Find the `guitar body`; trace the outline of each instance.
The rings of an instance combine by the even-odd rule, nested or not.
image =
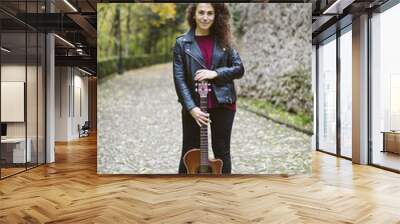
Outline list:
[[[223,162],[221,159],[216,159],[208,160],[208,166],[201,166],[200,163],[200,155],[201,157],[200,149],[192,149],[185,153],[183,160],[188,174],[222,174],[222,170]]]
[[[208,156],[208,125],[203,124],[200,128],[200,149],[194,148],[185,153],[183,157],[183,161],[186,168],[188,174],[222,174],[222,168],[223,164],[222,160],[218,159],[214,159],[210,160]],[[203,112],[207,113],[207,94],[212,90],[208,87],[212,84],[207,83],[207,81],[202,81],[195,84],[197,88],[196,87],[196,92],[198,92],[200,97],[200,108]]]

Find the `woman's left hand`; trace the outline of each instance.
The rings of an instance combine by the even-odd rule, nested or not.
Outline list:
[[[217,73],[214,71],[205,69],[201,69],[201,70],[196,71],[194,80],[197,81],[202,81],[208,79],[215,79],[213,78],[217,77]]]

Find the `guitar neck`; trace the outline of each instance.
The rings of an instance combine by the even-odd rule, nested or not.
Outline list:
[[[208,165],[208,125],[202,125],[200,128],[200,165]],[[203,112],[207,113],[207,97],[200,97],[200,108]]]

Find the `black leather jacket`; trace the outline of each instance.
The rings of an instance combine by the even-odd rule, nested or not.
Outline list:
[[[205,63],[200,50],[194,38],[194,29],[191,29],[190,31],[176,38],[176,42],[174,47],[173,64],[173,71],[175,88],[178,96],[178,100],[186,111],[190,111],[194,107],[199,106],[199,96],[197,92],[195,92],[195,82],[194,80],[195,72],[200,69],[206,69]],[[228,50],[220,47],[215,40],[212,58],[212,65],[211,70],[215,70],[217,73],[217,77],[209,81],[216,97],[218,103],[227,104],[232,104],[236,102],[236,93],[234,83],[234,79],[240,79],[244,74],[244,68],[238,53],[235,49]]]

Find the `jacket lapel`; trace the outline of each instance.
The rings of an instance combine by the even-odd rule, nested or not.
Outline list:
[[[196,61],[204,68],[206,68],[204,59],[202,55],[199,47],[195,39],[194,34],[194,29],[190,29],[190,31],[186,34],[185,35],[185,40],[190,44],[185,45],[185,53],[187,53],[189,55]]]
[[[189,55],[196,61],[205,69],[206,68],[204,59],[202,55],[199,47],[195,39],[194,29],[190,29],[188,33],[185,34],[185,41],[189,43],[190,44],[185,45],[185,52]],[[221,49],[221,48],[217,42],[216,38],[214,38],[214,42],[212,60],[211,70],[215,69],[221,59],[222,58],[225,51],[225,48]]]

